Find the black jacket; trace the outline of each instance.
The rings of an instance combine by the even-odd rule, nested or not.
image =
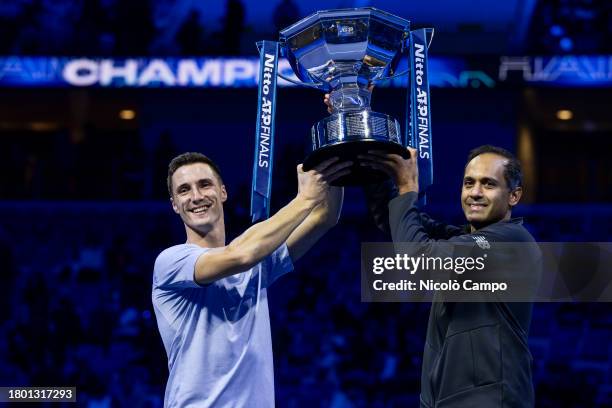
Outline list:
[[[495,302],[479,303],[434,301],[430,313],[423,359],[421,382],[421,407],[458,408],[478,407],[487,408],[534,407],[531,367],[532,360],[527,341],[532,309],[532,303],[513,303]],[[418,197],[416,193],[407,193],[388,201],[388,217],[390,230],[394,243],[407,242],[447,241],[451,242],[470,243],[475,247],[484,240],[490,245],[501,242],[525,242],[531,257],[539,256],[539,250],[533,238],[518,219],[494,223],[471,234],[465,229],[437,222],[420,212],[415,203]],[[519,254],[501,251],[506,259],[497,260],[512,265]],[[539,271],[515,271],[530,276],[535,280],[539,279]],[[386,216],[371,206],[378,222]]]

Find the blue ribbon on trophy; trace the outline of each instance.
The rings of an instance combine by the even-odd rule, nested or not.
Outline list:
[[[254,223],[269,217],[273,155],[276,76],[290,82],[330,93],[331,115],[314,124],[311,130],[312,149],[304,161],[305,171],[332,157],[337,157],[342,161],[350,160],[355,163],[349,174],[335,181],[334,185],[361,185],[382,182],[388,177],[381,171],[359,165],[358,155],[374,150],[398,154],[408,158],[407,144],[417,148],[419,157],[420,184],[423,192],[433,181],[430,102],[427,69],[427,50],[433,29],[410,30],[410,21],[371,7],[319,11],[282,30],[279,42],[265,41],[258,43],[260,58],[258,108],[251,204],[251,215]],[[409,74],[411,79],[408,89],[409,99],[406,109],[406,130],[402,135],[399,122],[392,116],[370,110],[371,91],[370,84]],[[276,71],[279,53],[286,57],[299,81],[285,77]],[[409,69],[401,73],[394,72],[406,50],[409,55]]]
[[[276,94],[278,63],[278,57],[279,43],[271,41],[263,41],[258,44],[260,56],[258,91],[258,105],[255,141],[251,203],[251,212],[252,222],[260,221],[269,217],[272,181],[275,122]]]
[[[417,150],[418,158],[420,197],[420,204],[426,204],[426,190],[433,182],[433,161],[432,138],[430,92],[429,88],[427,59],[429,45],[433,36],[433,28],[424,28],[410,32],[409,42],[410,56],[410,80],[411,92],[409,92],[410,101],[409,105],[410,111],[407,117],[406,133],[410,135],[410,145]]]

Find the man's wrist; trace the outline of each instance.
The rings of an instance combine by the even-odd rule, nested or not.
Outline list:
[[[316,199],[311,197],[307,197],[299,193],[298,193],[296,197],[296,200],[300,202],[303,205],[310,211],[312,210],[324,200]]]

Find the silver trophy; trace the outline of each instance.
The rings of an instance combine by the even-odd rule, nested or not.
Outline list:
[[[370,84],[398,75],[395,71],[404,50],[406,38],[410,35],[410,21],[373,8],[360,8],[319,11],[303,19],[280,32],[280,46],[283,54],[288,59],[295,74],[303,84],[329,93],[333,114],[312,126],[312,151],[304,161],[304,168],[308,170],[330,157],[338,157],[342,160],[351,160],[355,163],[350,174],[337,181],[336,185],[361,185],[380,181],[386,178],[383,173],[359,166],[357,156],[370,150],[378,150],[401,155],[406,158],[410,155],[403,144],[399,121],[384,113],[373,112],[370,108],[371,93]]]

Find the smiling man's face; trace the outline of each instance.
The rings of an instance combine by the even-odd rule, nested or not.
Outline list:
[[[179,215],[187,227],[202,235],[210,231],[223,220],[223,204],[227,198],[226,190],[213,170],[207,163],[192,163],[178,168],[172,176],[172,196],[171,200],[173,209]]]
[[[461,197],[462,207],[467,220],[473,228],[479,229],[493,223],[510,218],[512,207],[518,203],[521,194],[520,189],[511,192],[504,176],[505,165],[508,159],[494,153],[484,153],[473,158],[467,165],[465,169]]]

